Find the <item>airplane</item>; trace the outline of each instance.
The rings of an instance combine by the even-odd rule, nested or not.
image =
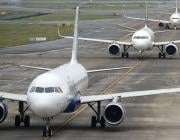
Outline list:
[[[83,65],[79,63],[77,58],[78,36],[78,19],[79,7],[77,7],[75,17],[74,36],[73,43],[71,61],[54,69],[22,65],[24,67],[43,70],[48,71],[34,78],[27,91],[27,94],[18,94],[14,93],[0,92],[1,101],[0,102],[0,124],[6,119],[8,113],[8,109],[7,105],[3,102],[4,100],[17,101],[19,104],[19,114],[15,116],[15,126],[19,128],[22,122],[25,127],[30,127],[30,116],[25,114],[28,109],[37,116],[41,118],[45,121],[45,126],[43,129],[43,136],[48,137],[52,136],[52,130],[50,126],[50,121],[55,117],[63,113],[71,113],[75,111],[83,104],[88,104],[93,111],[94,111],[96,115],[93,115],[91,119],[91,127],[94,128],[99,123],[101,127],[105,127],[107,123],[111,125],[117,125],[121,123],[125,119],[126,113],[125,109],[121,101],[121,98],[137,97],[142,96],[162,94],[171,94],[180,92],[180,88],[159,89],[155,90],[150,90],[127,92],[117,93],[102,95],[80,95],[87,89],[88,83],[88,73],[98,72],[103,71],[114,70],[112,69],[86,70]],[[109,101],[105,107],[103,113],[101,111],[101,101]],[[97,109],[91,104],[92,103],[97,103]],[[25,109],[24,104],[28,104]],[[116,68],[114,69],[124,69],[122,68]]]
[[[172,13],[169,19],[170,20],[165,20],[151,19],[147,19],[150,21],[154,22],[158,22],[158,26],[162,28],[163,27],[166,29],[170,29],[171,24],[174,28],[176,30],[177,28],[180,24],[180,13],[178,11],[178,7],[177,0],[176,1],[176,9],[174,13]],[[124,15],[123,13],[123,16],[126,18],[131,19],[142,20],[146,20],[143,18],[139,18],[127,16],[125,14],[123,10]]]
[[[155,42],[155,34],[164,32],[166,31],[156,31],[154,32],[149,26],[148,28],[147,20],[148,22],[147,13],[147,2],[146,4],[146,15],[145,26],[142,28],[138,30],[134,31],[132,31],[133,35],[132,34],[131,42],[121,41],[115,40],[111,40],[92,38],[88,38],[80,37],[78,38],[79,40],[90,41],[105,43],[111,44],[108,47],[108,52],[113,56],[120,56],[120,54],[122,58],[128,58],[129,56],[128,49],[132,47],[139,52],[140,55],[139,56],[140,59],[143,59],[143,52],[147,50],[151,50],[155,47],[157,47],[159,50],[158,58],[166,58],[167,54],[169,56],[173,56],[177,54],[178,52],[178,48],[176,44],[176,43],[180,43],[180,40],[172,40],[160,42]],[[71,36],[62,36],[58,27],[58,36],[62,38],[73,39],[73,37]],[[170,31],[169,29],[168,31]]]

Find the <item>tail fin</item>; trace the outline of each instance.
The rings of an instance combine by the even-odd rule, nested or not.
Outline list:
[[[176,13],[178,13],[178,7],[177,0],[176,1]]]
[[[73,46],[72,51],[71,64],[76,63],[77,63],[77,53],[78,39],[78,24],[79,12],[79,8],[77,5],[76,10],[76,12],[74,26],[74,33]]]
[[[145,9],[146,7],[145,16],[145,27],[149,26],[148,25],[148,13],[147,6],[147,2],[146,0],[146,4]]]

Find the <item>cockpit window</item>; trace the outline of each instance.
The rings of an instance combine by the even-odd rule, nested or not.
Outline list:
[[[175,17],[173,18],[171,19],[180,19]]]
[[[134,36],[134,39],[148,39],[148,36]]]
[[[36,87],[32,87],[30,90],[31,94],[33,92],[35,92]]]
[[[29,92],[32,93],[32,92],[41,93],[62,93],[62,89],[59,87],[45,87],[47,88],[41,87],[32,87]]]
[[[55,92],[58,93],[62,93],[62,91],[60,87],[55,87]]]
[[[43,93],[44,92],[44,88],[40,87],[36,87],[36,88],[35,92],[39,93]]]
[[[47,87],[49,88],[45,88],[45,93],[53,93],[54,92],[54,88],[52,87]]]

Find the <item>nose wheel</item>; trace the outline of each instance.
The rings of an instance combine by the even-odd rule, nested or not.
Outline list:
[[[139,53],[140,53],[139,58],[139,60],[143,60],[144,58],[143,53],[144,52],[140,50]]]
[[[16,127],[20,127],[21,123],[25,123],[24,124],[25,127],[29,127],[30,125],[30,116],[29,115],[25,115],[25,113],[28,109],[28,106],[25,110],[24,107],[24,103],[23,102],[19,102],[19,115],[16,115],[15,118],[15,125]]]
[[[46,121],[46,125],[43,129],[43,137],[51,137],[53,133],[52,134],[52,130],[49,125],[50,120],[49,117]]]

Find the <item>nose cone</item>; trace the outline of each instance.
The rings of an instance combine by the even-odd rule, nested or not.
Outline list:
[[[29,104],[32,111],[34,113],[38,116],[43,117],[41,118],[53,117],[57,115],[63,111],[65,107],[64,108],[65,103],[65,99],[64,99],[61,97],[57,95],[52,95],[56,93],[48,93],[50,94],[42,93],[30,93],[28,96],[28,104]]]

